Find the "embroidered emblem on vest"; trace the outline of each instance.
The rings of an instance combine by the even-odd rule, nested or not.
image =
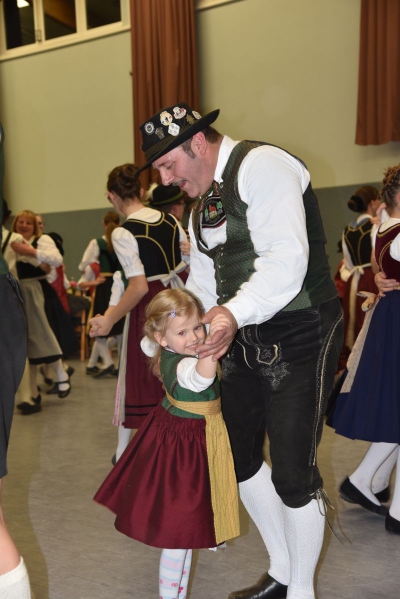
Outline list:
[[[211,194],[205,201],[203,207],[201,224],[203,229],[208,228],[217,228],[226,222],[226,216],[225,211],[222,204],[220,194],[217,188],[217,185],[214,181],[213,186],[213,190]]]

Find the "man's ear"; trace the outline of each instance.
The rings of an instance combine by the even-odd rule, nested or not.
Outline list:
[[[167,341],[162,336],[160,332],[155,332],[154,334],[154,338],[157,342],[157,343],[163,347],[166,347],[167,345]]]
[[[207,147],[207,141],[203,132],[201,131],[200,131],[193,136],[192,141],[192,150],[197,154],[201,156],[205,154]]]

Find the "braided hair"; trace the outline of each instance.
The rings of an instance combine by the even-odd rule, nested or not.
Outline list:
[[[391,209],[396,208],[397,202],[397,197],[400,192],[400,164],[388,168],[384,174],[383,184],[382,191],[382,196],[390,215]]]

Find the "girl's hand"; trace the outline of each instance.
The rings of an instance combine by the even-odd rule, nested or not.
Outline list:
[[[219,314],[213,318],[210,324],[209,332],[206,341],[210,340],[212,338],[216,331],[222,330],[226,328],[229,328],[230,324],[230,321],[228,317],[224,314]]]
[[[100,285],[106,281],[106,277],[99,275],[93,282],[94,285],[96,286]]]
[[[202,319],[202,323],[205,324],[212,323],[217,316],[222,315],[226,317],[229,324],[228,326],[222,326],[222,321],[215,321],[215,325],[219,327],[213,334],[208,336],[203,345],[202,345],[197,348],[199,358],[203,358],[211,355],[213,360],[216,361],[227,352],[237,332],[237,322],[230,310],[222,306],[214,306]]]
[[[102,316],[103,315],[97,315],[89,320],[91,327],[89,334],[90,337],[102,336],[106,336],[110,331],[112,327],[112,323],[110,323],[106,315]]]

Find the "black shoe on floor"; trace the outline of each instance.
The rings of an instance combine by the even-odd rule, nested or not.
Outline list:
[[[98,370],[100,371],[96,374],[95,374],[93,378],[98,379],[106,377],[108,375],[115,376],[115,368],[113,364],[108,367],[104,369]]]
[[[23,402],[17,405],[18,408],[21,412],[22,415],[29,415],[35,413],[40,412],[42,408],[40,404],[31,404],[27,402]]]
[[[400,534],[400,521],[394,518],[388,513],[386,517],[385,524],[385,529],[389,532],[395,533],[396,534]]]
[[[47,394],[57,394],[59,398],[64,398],[68,396],[71,390],[70,378],[69,380],[69,377],[66,381],[56,382],[55,382],[53,387],[48,391],[47,390]],[[63,385],[64,384],[68,384],[68,389],[64,390],[59,390],[59,385]]]
[[[74,374],[75,370],[72,366],[68,366],[66,370],[66,372],[68,375],[68,377],[70,377]]]
[[[346,501],[350,503],[357,504],[369,511],[376,514],[384,516],[388,515],[388,507],[381,505],[380,506],[375,504],[371,501],[358,489],[354,486],[348,478],[346,478],[341,485],[339,489],[340,496]]]
[[[288,587],[278,582],[267,573],[266,572],[254,586],[237,591],[235,591],[230,594],[228,599],[285,599],[287,596],[287,591]]]
[[[35,405],[40,405],[42,399],[40,394],[38,394],[38,396],[34,398],[33,397],[31,398]],[[33,405],[27,402],[22,402],[18,404],[17,403],[16,407],[21,410],[24,409],[25,406],[28,406]]]
[[[89,375],[94,375],[98,373],[100,369],[97,366],[89,367],[90,366],[86,367],[86,374]]]
[[[389,486],[377,493],[374,493],[375,497],[377,498],[379,502],[384,503],[385,503],[389,502],[390,496],[390,491]]]
[[[112,465],[115,466],[116,462],[116,454],[114,454],[111,460]]]

